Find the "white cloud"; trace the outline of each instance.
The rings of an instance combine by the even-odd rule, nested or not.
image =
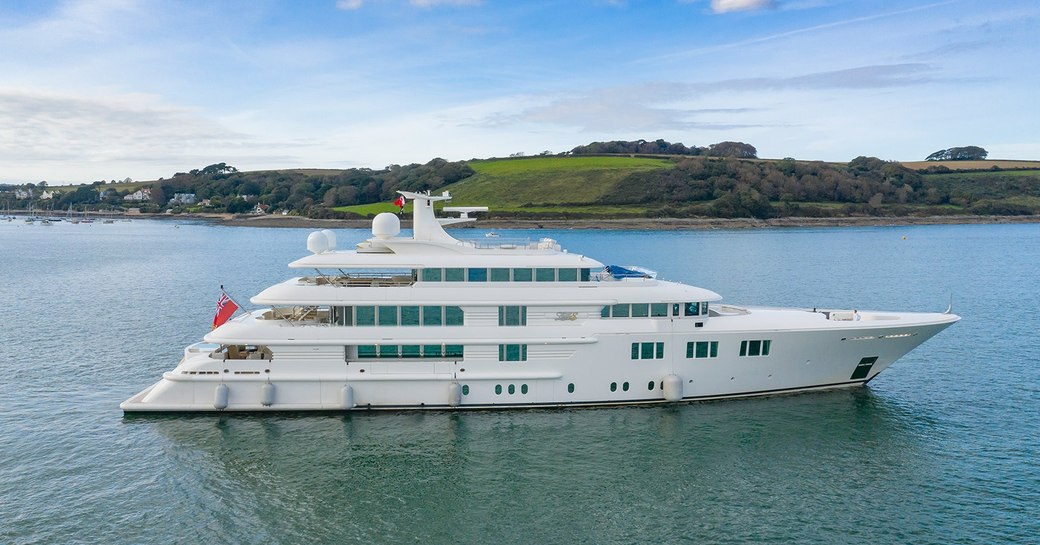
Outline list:
[[[336,7],[341,10],[355,10],[360,9],[363,5],[363,0],[337,0]]]
[[[723,13],[737,11],[747,11],[771,8],[775,6],[774,0],[711,0],[711,4],[712,10],[716,13]]]

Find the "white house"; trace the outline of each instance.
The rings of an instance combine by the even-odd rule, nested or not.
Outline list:
[[[130,194],[123,197],[125,201],[133,201],[138,202],[147,201],[151,199],[150,188],[141,188],[135,192]]]
[[[192,193],[175,193],[173,198],[169,202],[170,205],[186,205],[195,204],[197,201],[196,194]]]

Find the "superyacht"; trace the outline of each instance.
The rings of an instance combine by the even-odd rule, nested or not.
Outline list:
[[[443,207],[459,216],[437,218],[434,204],[451,199],[449,194],[399,193],[413,204],[412,236],[402,236],[399,217],[387,212],[374,217],[371,237],[350,250],[337,250],[333,231],[313,231],[306,242],[310,254],[288,265],[302,274],[268,288],[250,299],[259,308],[232,316],[237,305],[224,297],[213,330],[200,342],[187,347],[178,365],[157,382],[119,405],[125,412],[294,411],[338,411],[392,409],[478,409],[660,404],[863,386],[912,349],[960,319],[955,314],[828,309],[762,308],[721,303],[721,296],[707,289],[663,280],[644,268],[610,266],[564,249],[554,240],[514,241],[495,236],[476,241],[456,240],[442,226],[471,220],[485,207]]]

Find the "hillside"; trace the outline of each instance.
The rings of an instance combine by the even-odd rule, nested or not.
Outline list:
[[[384,169],[295,169],[243,172],[222,163],[159,180],[112,184],[102,182],[70,188],[51,199],[40,199],[44,187],[0,188],[0,196],[14,208],[25,207],[83,210],[140,208],[142,212],[205,213],[247,213],[258,209],[312,218],[361,218],[397,209],[391,204],[398,190],[452,192],[454,205],[488,205],[493,217],[543,219],[616,218],[826,218],[917,217],[944,215],[1040,215],[1040,161],[939,161],[900,163],[860,156],[847,163],[727,157],[682,154],[650,155],[633,153],[610,155],[565,155],[449,162],[438,158],[425,164],[393,165]],[[151,191],[143,201],[130,202],[123,198],[138,189]],[[174,195],[194,195],[194,202],[177,202]],[[25,189],[36,190],[35,196],[24,198]]]

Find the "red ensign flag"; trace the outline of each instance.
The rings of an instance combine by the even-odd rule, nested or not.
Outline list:
[[[233,302],[226,293],[223,292],[217,303],[216,312],[213,322],[213,329],[215,329],[226,322],[239,308],[237,304]]]
[[[403,210],[403,209],[405,205],[405,200],[403,196],[398,196],[396,200],[394,201],[394,205],[397,206]]]

